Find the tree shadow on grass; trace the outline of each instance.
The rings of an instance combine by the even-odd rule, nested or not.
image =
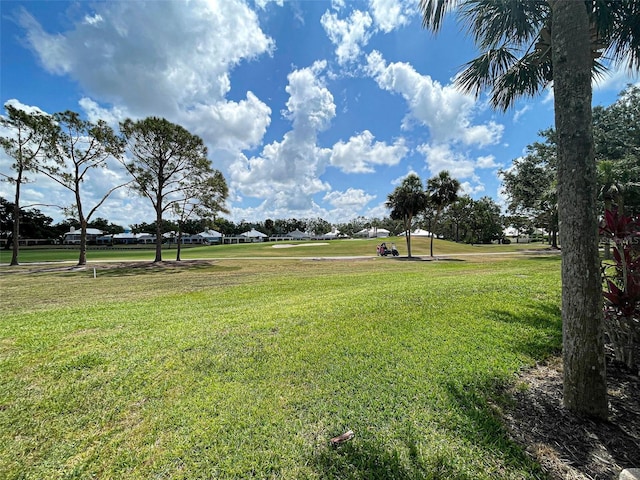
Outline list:
[[[456,414],[465,418],[461,423],[464,427],[458,427],[455,432],[458,436],[462,436],[468,442],[494,454],[500,451],[500,458],[506,461],[504,467],[514,467],[528,475],[522,478],[542,479],[547,478],[541,467],[526,454],[523,448],[513,441],[500,415],[503,406],[509,401],[505,394],[505,386],[500,382],[490,379],[469,385],[465,385],[454,382],[447,383],[446,389]],[[500,478],[500,474],[496,471],[495,478]]]
[[[419,441],[414,436],[408,435],[404,437],[404,444],[393,447],[384,445],[374,440],[356,437],[349,443],[333,448],[328,446],[322,449],[313,456],[310,462],[321,478],[328,479],[377,480],[422,480],[471,480],[477,478],[461,471],[456,464],[456,458],[446,454],[432,453],[426,459],[420,454]]]
[[[532,302],[523,305],[527,308],[527,313],[516,314],[510,311],[500,310],[489,310],[486,315],[493,320],[509,324],[520,324],[529,328],[535,329],[535,333],[516,338],[511,341],[512,350],[517,353],[522,353],[537,360],[541,360],[551,355],[556,355],[560,353],[562,344],[562,326],[561,311],[559,305],[549,302]]]

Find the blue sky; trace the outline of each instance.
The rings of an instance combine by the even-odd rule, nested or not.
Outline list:
[[[422,29],[416,0],[322,1],[217,0],[163,1],[1,1],[1,56],[0,101],[49,112],[73,110],[92,120],[104,119],[115,127],[122,119],[160,116],[179,124],[205,139],[214,168],[221,169],[230,187],[229,216],[232,221],[321,217],[336,224],[358,216],[381,217],[388,215],[383,203],[404,176],[414,171],[425,181],[446,168],[472,197],[490,196],[501,203],[499,169],[509,167],[537,137],[537,132],[553,125],[553,102],[550,90],[535,98],[521,100],[505,114],[489,109],[485,97],[475,98],[457,91],[451,79],[477,51],[452,17],[437,36]],[[95,214],[123,226],[155,219],[149,201],[119,189]],[[70,193],[41,177],[24,187],[22,205],[34,204],[57,222],[65,217],[59,208],[42,204],[69,206],[73,201]],[[126,177],[115,161],[106,168],[93,173],[84,186],[85,205],[94,206],[109,188]],[[626,83],[638,81],[617,70],[596,85],[593,104],[611,104]],[[12,185],[0,182],[0,195],[12,200]],[[9,173],[10,160],[1,153],[0,172]]]

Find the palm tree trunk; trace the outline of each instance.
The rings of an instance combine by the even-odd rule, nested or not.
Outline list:
[[[555,122],[558,138],[558,193],[560,242],[562,249],[562,298],[564,385],[564,405],[573,412],[602,419],[607,418],[607,399],[600,267],[599,263],[596,207],[596,166],[594,156],[591,103],[592,99],[591,74],[592,63],[590,42],[589,19],[584,2],[557,0],[550,0],[552,20],[552,54],[555,110]]]

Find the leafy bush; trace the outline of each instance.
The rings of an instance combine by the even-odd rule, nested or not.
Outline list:
[[[607,333],[612,344],[616,359],[623,362],[632,370],[637,369],[635,352],[640,336],[640,250],[638,244],[640,237],[640,217],[633,218],[622,215],[616,210],[607,210],[600,231],[613,247],[613,263],[606,264],[603,268],[603,274],[605,281],[605,289],[603,293],[605,301],[604,310]]]

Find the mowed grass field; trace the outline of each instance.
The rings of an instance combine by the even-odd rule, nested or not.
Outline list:
[[[385,239],[351,239],[324,241],[272,242],[225,245],[197,246],[184,245],[181,250],[181,259],[216,258],[259,258],[376,256],[376,245],[385,240],[388,246],[393,242],[397,245],[401,256],[407,256],[406,238],[402,237],[392,237]],[[509,245],[470,245],[434,239],[434,252],[436,256],[503,253],[545,249],[547,246],[540,243],[513,243]],[[90,245],[87,254],[88,261],[122,260],[137,261],[153,261],[155,257],[155,246],[151,245],[137,246],[96,247]],[[78,247],[21,247],[19,257],[20,263],[41,262],[78,262]],[[412,237],[412,256],[430,256],[430,239],[423,237]],[[176,259],[176,245],[165,245],[163,247],[163,260],[170,261]],[[0,249],[0,264],[8,264],[11,259],[11,250]]]
[[[559,257],[521,254],[428,261],[411,261],[385,258],[326,260],[310,259],[229,259],[187,264],[179,268],[104,267],[93,268],[0,268],[1,295],[0,352],[0,479],[120,479],[269,478],[300,479],[500,479],[545,478],[540,469],[509,439],[498,413],[510,401],[503,388],[514,383],[518,370],[559,351],[561,342]],[[350,429],[356,433],[354,439],[335,449],[329,445],[329,439]]]

